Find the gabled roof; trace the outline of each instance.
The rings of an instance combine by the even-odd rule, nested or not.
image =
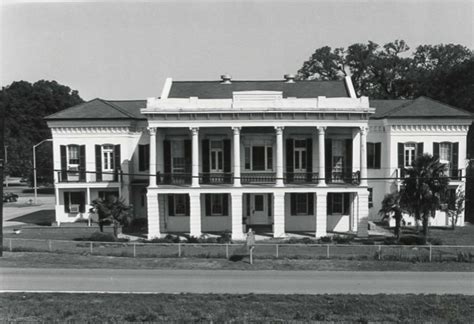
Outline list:
[[[370,106],[375,108],[376,110],[375,114],[369,117],[372,119],[399,118],[473,118],[473,115],[469,112],[464,110],[435,100],[427,97],[422,96],[412,100],[399,99],[401,100],[370,100]]]
[[[97,98],[87,102],[71,107],[48,116],[44,119],[49,120],[90,119],[147,119],[142,115],[140,113],[140,108],[146,108],[146,100],[127,100],[121,101],[113,100],[109,101]]]
[[[182,98],[197,97],[201,99],[231,99],[234,91],[281,91],[284,98],[292,97],[301,98],[317,98],[318,96],[333,97],[350,97],[349,93],[344,80],[332,81],[296,81],[292,84],[285,81],[232,81],[229,84],[225,84],[220,81],[173,81],[167,98]]]

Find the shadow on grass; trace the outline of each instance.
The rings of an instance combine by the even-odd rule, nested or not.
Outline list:
[[[8,221],[15,222],[20,222],[28,224],[32,224],[46,226],[51,226],[51,225],[55,220],[55,210],[51,209],[46,209],[48,210],[41,210],[37,211],[21,216],[11,219]]]

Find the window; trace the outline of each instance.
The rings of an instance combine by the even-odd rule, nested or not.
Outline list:
[[[77,145],[69,145],[68,148],[68,164],[69,166],[73,165],[78,166],[80,161],[79,157],[80,153],[79,152],[79,146]]]
[[[223,195],[217,194],[211,194],[211,215],[214,216],[219,216],[223,214]]]
[[[271,145],[264,145],[260,146],[250,146],[244,148],[244,153],[245,169],[255,171],[268,171],[273,170],[273,149]]]
[[[229,210],[229,203],[228,199],[229,195],[227,194],[204,194],[205,204],[205,216],[228,216]]]
[[[327,198],[327,215],[349,215],[351,212],[350,208],[351,206],[351,193],[328,193]]]
[[[373,169],[380,169],[381,167],[381,143],[372,143],[368,142],[367,145],[367,167]]]
[[[184,145],[183,141],[172,141],[171,150],[172,150],[171,155],[172,153],[172,172],[175,173],[184,173],[185,171],[185,160]]]
[[[333,214],[342,214],[343,212],[343,195],[341,194],[335,194],[333,195],[332,204],[332,210]]]
[[[149,144],[145,144],[147,145],[140,145],[138,146],[139,152],[138,160],[139,167],[139,171],[147,171],[149,170],[150,156],[149,157],[150,148]]]
[[[306,216],[314,214],[314,193],[291,193],[290,196],[291,211],[291,215],[296,216]]]
[[[336,182],[339,181],[343,181],[344,163],[344,141],[342,140],[332,140],[332,181]]]
[[[178,216],[182,216],[186,215],[186,196],[184,195],[176,195],[175,198],[175,215]]]
[[[452,158],[452,147],[451,143],[443,142],[445,143],[440,143],[439,148],[439,154],[440,162],[448,164],[451,162]]]
[[[307,168],[306,163],[307,165],[307,155],[306,140],[295,140],[294,143],[294,171],[297,172],[306,172]]]
[[[414,143],[405,143],[404,148],[404,167],[406,168],[411,167],[412,164],[416,157],[416,144]]]
[[[211,172],[223,172],[223,141],[210,141],[210,156]]]
[[[114,169],[114,146],[112,145],[103,145],[102,148],[102,170],[105,171],[113,171]]]
[[[85,192],[77,191],[73,192],[64,192],[64,205],[65,213],[84,213],[85,211]]]

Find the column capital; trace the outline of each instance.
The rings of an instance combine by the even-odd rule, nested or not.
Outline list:
[[[189,128],[193,135],[198,135],[199,129],[199,127],[189,127]]]
[[[157,131],[156,127],[147,127],[147,129],[149,133],[149,135],[154,136],[156,135],[156,131]]]
[[[324,135],[327,127],[323,126],[318,126],[317,128],[319,136],[320,135]]]
[[[282,133],[285,127],[283,126],[276,126],[274,127],[277,133],[278,135],[278,133]]]
[[[367,134],[369,130],[367,126],[363,126],[359,127],[360,129],[361,135],[367,135]]]
[[[241,127],[239,126],[234,126],[236,127],[232,127],[233,132],[235,135],[239,135],[241,130]]]

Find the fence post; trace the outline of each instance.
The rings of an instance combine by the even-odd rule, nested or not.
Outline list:
[[[378,245],[378,260],[381,260],[381,245]]]
[[[252,266],[253,262],[253,247],[250,247],[250,263]]]
[[[133,256],[135,259],[136,255],[136,243],[133,243]]]
[[[9,249],[11,253],[12,251],[12,240],[10,237],[9,242]]]
[[[92,256],[93,252],[93,242],[90,242],[90,253]]]
[[[328,243],[327,246],[326,256],[328,260],[330,258],[330,254],[329,250],[330,248]]]
[[[49,252],[52,252],[52,244],[51,240],[48,240],[48,248]]]
[[[279,246],[280,245],[276,244],[276,258],[279,258]]]
[[[181,243],[178,243],[178,257],[181,257]]]
[[[433,261],[432,260],[432,246],[430,243],[429,248],[429,262]]]
[[[226,259],[229,259],[229,245],[227,242],[225,246],[226,248]]]

